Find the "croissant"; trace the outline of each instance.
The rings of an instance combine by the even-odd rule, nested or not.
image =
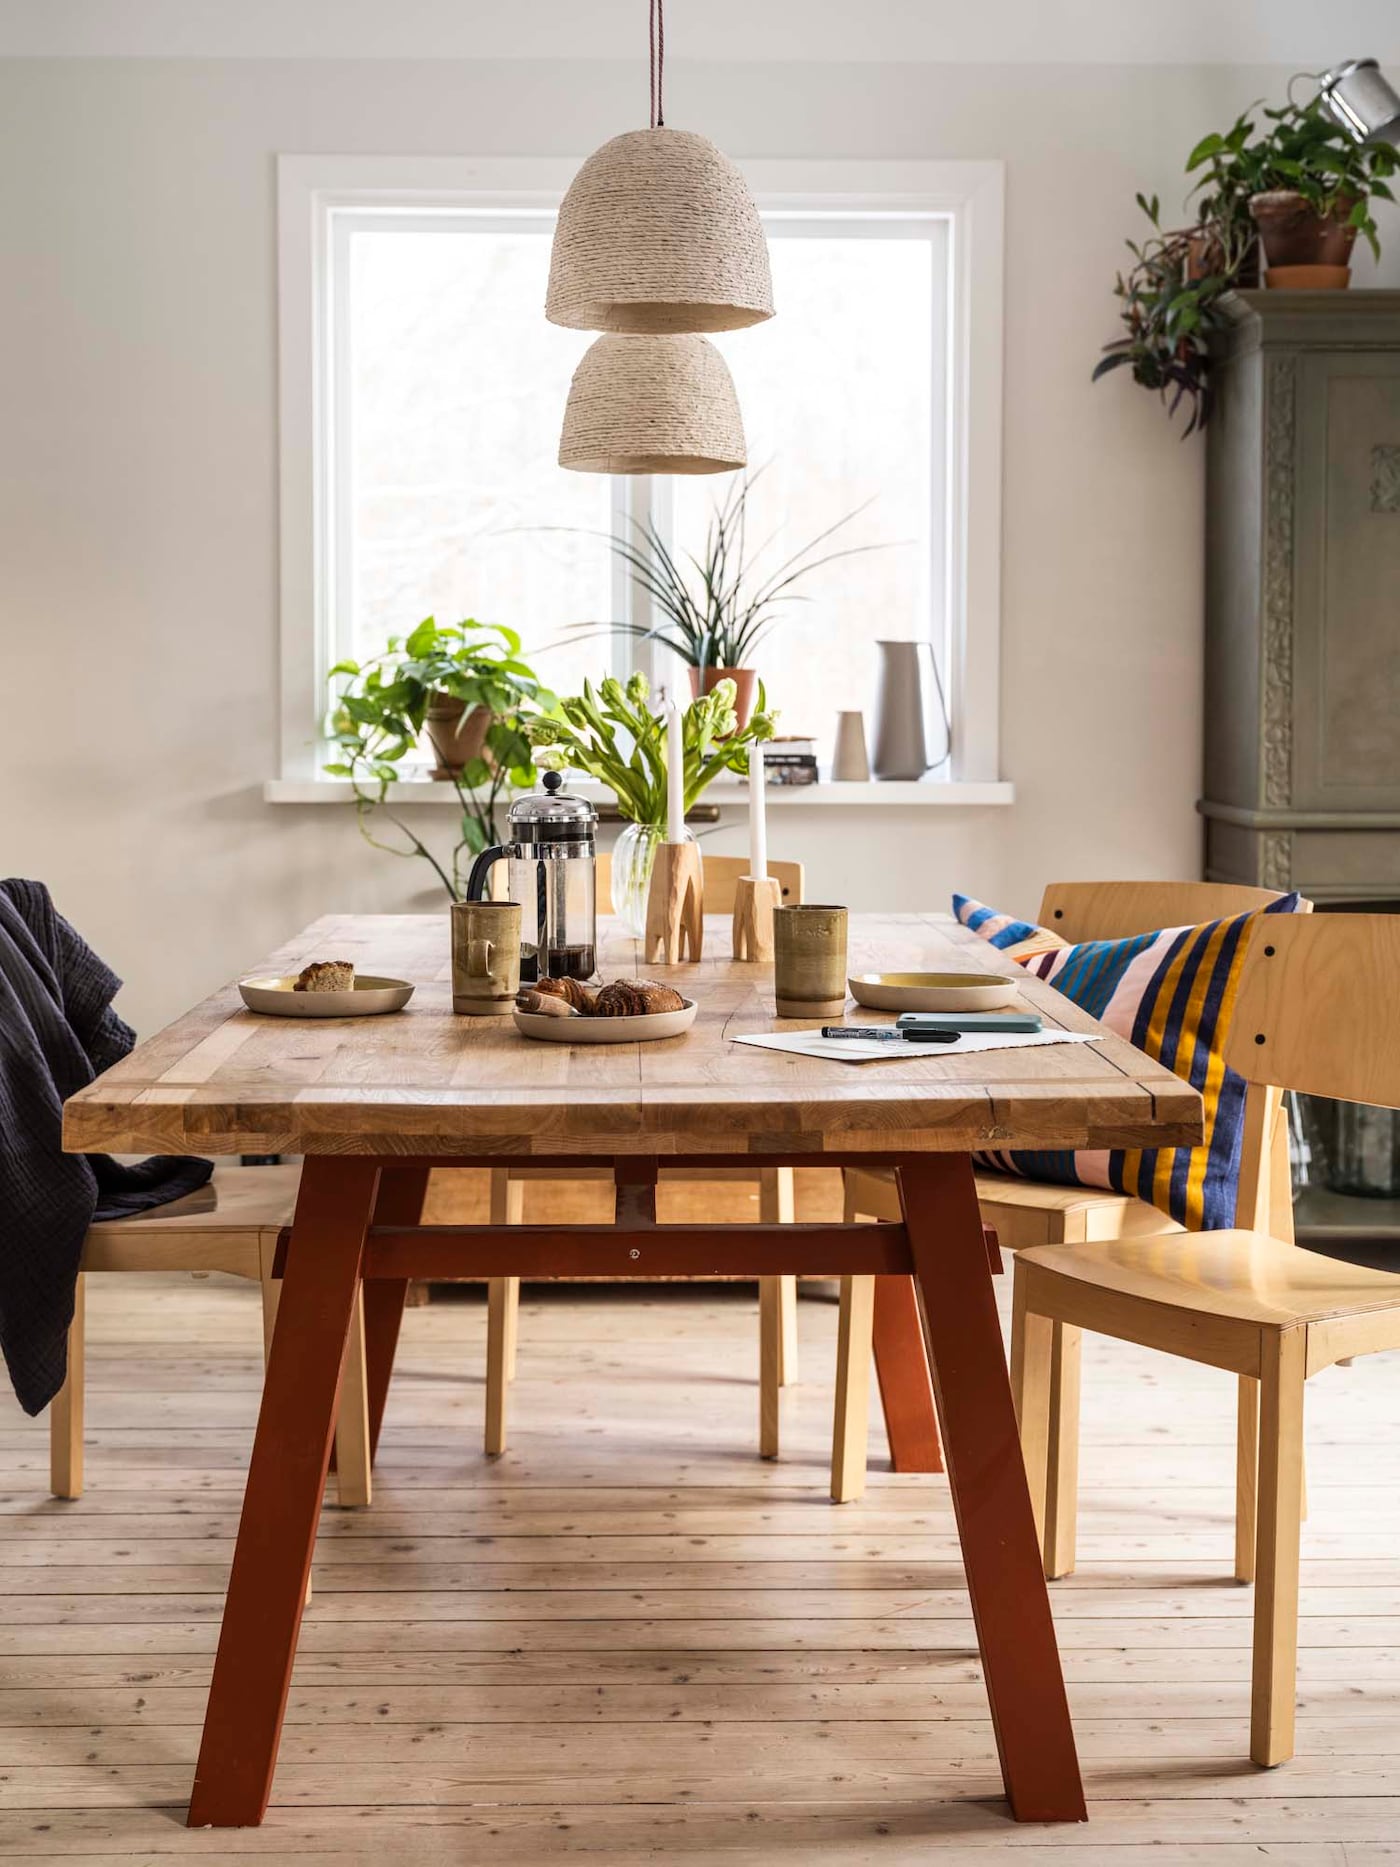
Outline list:
[[[541,995],[561,998],[576,1011],[584,1015],[594,1015],[597,1008],[596,1004],[597,994],[570,976],[561,979],[543,978],[536,981],[533,989]]]
[[[667,985],[645,980],[617,980],[605,986],[597,993],[594,1009],[596,1015],[613,1017],[645,1015],[682,1010],[685,1002],[680,994]]]

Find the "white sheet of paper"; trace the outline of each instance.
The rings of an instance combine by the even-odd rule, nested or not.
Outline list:
[[[1095,1041],[1103,1034],[1048,1030],[1035,1033],[961,1033],[954,1044],[899,1043],[875,1040],[823,1038],[819,1028],[792,1033],[748,1034],[737,1036],[731,1041],[800,1055],[850,1063],[897,1058],[904,1061],[916,1058],[936,1061],[944,1057],[997,1050],[1037,1047],[1060,1043],[1083,1043]]]

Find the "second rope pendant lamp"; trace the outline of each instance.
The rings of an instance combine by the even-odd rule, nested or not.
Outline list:
[[[700,335],[661,336],[604,335],[588,349],[575,372],[568,397],[558,457],[560,466],[578,471],[618,474],[700,474],[731,471],[746,465],[746,447],[740,411],[730,373],[718,351]]]
[[[649,0],[651,35],[651,128],[614,137],[583,164],[561,203],[552,252],[545,316],[558,325],[605,332],[581,360],[570,387],[559,451],[560,466],[586,472],[698,474],[731,471],[747,464],[743,428],[733,383],[724,360],[700,332],[739,329],[774,315],[767,246],[757,209],[738,168],[702,136],[666,129],[663,118],[664,29],[661,0]]]

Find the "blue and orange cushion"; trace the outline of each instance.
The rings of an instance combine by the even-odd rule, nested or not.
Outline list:
[[[1068,945],[1049,930],[1005,916],[966,896],[953,896],[956,918],[1201,1091],[1205,1109],[1205,1141],[1199,1148],[1041,1152],[1020,1150],[982,1156],[979,1163],[1004,1172],[1054,1183],[1093,1186],[1135,1196],[1158,1207],[1189,1230],[1229,1228],[1234,1225],[1242,1139],[1245,1089],[1243,1079],[1225,1066],[1222,1051],[1234,1006],[1247,936],[1260,914],[1298,912],[1301,896],[1285,895],[1261,910],[1195,926],[1164,929],[1130,938]]]

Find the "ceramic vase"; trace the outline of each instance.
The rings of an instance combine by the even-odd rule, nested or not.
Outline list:
[[[877,641],[880,661],[872,767],[877,780],[917,780],[947,758],[950,747],[949,721],[932,645],[928,640]]]
[[[863,714],[859,711],[838,712],[832,771],[832,779],[836,782],[864,782],[869,780],[871,771],[866,742]]]

